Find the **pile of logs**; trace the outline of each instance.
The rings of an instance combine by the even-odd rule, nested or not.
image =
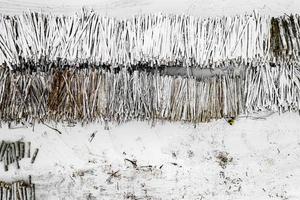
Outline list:
[[[0,199],[3,200],[35,200],[35,186],[32,182],[31,184],[31,178],[29,178],[29,182],[23,181],[18,181],[11,183],[7,183],[0,181]]]
[[[117,73],[108,70],[94,69],[53,69],[48,72],[12,72],[8,70],[0,70],[0,82],[1,86],[0,91],[0,120],[4,121],[29,122],[65,121],[76,122],[109,121],[122,122],[134,119],[141,120],[156,120],[185,121],[194,123],[205,122],[215,119],[237,116],[244,113],[251,113],[264,110],[268,110],[277,112],[294,111],[300,111],[300,66],[295,62],[283,62],[273,63],[257,61],[244,64],[242,69],[238,72],[229,70],[224,74],[209,77],[177,76],[170,76],[159,73],[153,73],[142,71],[129,72],[123,69]],[[261,67],[255,67],[258,62]]]
[[[186,121],[194,123],[203,122],[226,117],[235,117],[239,115],[265,110],[280,112],[300,110],[300,17],[296,15],[284,16],[273,18],[262,16],[255,12],[251,14],[231,17],[200,18],[183,15],[172,15],[154,14],[140,15],[124,20],[101,16],[85,10],[71,17],[39,13],[26,13],[15,16],[0,16],[0,60],[3,64],[0,68],[0,121],[8,122],[12,121],[43,122],[51,120],[58,121],[73,121],[88,122],[100,120],[122,122],[134,119],[143,120],[155,120]]]
[[[215,63],[221,62],[227,59],[235,59],[240,58],[246,61],[260,57],[271,61],[276,57],[288,56],[299,60],[300,46],[300,15],[281,16],[276,18],[261,15],[255,12],[245,15],[208,18],[202,18],[184,15],[175,15],[153,14],[138,15],[128,19],[119,19],[101,16],[91,11],[85,10],[73,16],[57,16],[49,14],[27,12],[21,15],[11,16],[0,15],[0,64],[5,62],[10,69],[26,68],[26,63],[36,64],[40,67],[46,67],[44,63],[54,63],[61,62],[67,65],[73,65],[77,66],[84,63],[92,65],[129,66],[143,64],[154,65],[183,66],[207,68],[218,67]]]
[[[101,16],[94,12],[86,10],[71,17],[39,13],[26,13],[15,16],[0,16],[0,64],[2,59],[12,69],[25,67],[22,63],[39,63],[42,67],[44,62],[56,62],[61,58],[65,64],[73,65],[84,63],[100,65],[123,66],[130,66],[142,63],[171,66],[175,65],[207,67],[212,63],[230,59],[241,58],[247,60],[258,56],[266,57],[269,52],[270,17],[262,16],[255,12],[246,15],[210,18],[202,18],[184,15],[178,15],[150,14],[138,15],[128,19],[119,19]]]
[[[300,19],[299,15],[285,15],[277,18],[272,18],[270,24],[270,48],[272,56],[273,57],[277,58],[278,57],[282,59],[290,58],[294,59],[299,60],[300,52]]]
[[[27,143],[21,141],[11,142],[6,141],[2,141],[0,145],[0,162],[2,161],[4,164],[4,170],[7,171],[8,171],[9,167],[9,165],[15,163],[18,170],[20,168],[19,161],[24,158],[27,157],[27,158],[31,158],[31,142],[27,142]],[[32,155],[31,163],[34,163],[35,160],[38,152],[38,150],[37,148],[34,152],[33,157]]]

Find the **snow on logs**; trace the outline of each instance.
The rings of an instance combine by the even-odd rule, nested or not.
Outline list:
[[[300,17],[295,15],[272,18],[254,12],[248,15],[208,18],[203,19],[185,15],[168,15],[158,14],[140,15],[124,20],[101,16],[86,10],[71,17],[39,13],[25,13],[21,15],[0,17],[0,60],[2,64],[0,71],[0,121],[65,121],[65,120],[87,122],[101,120],[124,122],[132,119],[149,120],[161,119],[173,121],[181,120],[196,123],[227,117],[235,117],[242,114],[266,110],[283,112],[300,110],[300,66],[299,62],[300,42]]]
[[[205,68],[216,62],[237,58],[250,59],[257,57],[266,57],[269,52],[270,19],[255,12],[249,15],[245,15],[229,17],[201,18],[184,15],[166,15],[160,14],[138,15],[128,19],[120,20],[114,18],[101,16],[93,12],[85,11],[70,17],[38,13],[25,13],[21,15],[0,17],[0,47],[3,59],[11,69],[22,67],[24,63],[30,62],[37,63],[41,65],[45,62],[56,62],[58,58],[70,65],[85,63],[96,65],[127,66],[146,64],[150,66],[156,65],[177,66],[194,66]]]
[[[16,181],[12,183],[8,183],[0,181],[0,199],[3,200],[19,200],[17,199],[26,200],[34,200],[36,199],[35,192],[35,184],[31,183],[31,177],[29,177],[29,181],[28,182],[21,180],[23,181]]]

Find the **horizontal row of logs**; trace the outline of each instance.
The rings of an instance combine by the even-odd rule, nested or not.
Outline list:
[[[36,63],[47,61],[53,62],[60,58],[70,65],[86,63],[99,65],[128,66],[144,63],[160,65],[176,65],[208,67],[208,64],[228,59],[241,58],[245,60],[259,56],[264,57],[269,53],[270,17],[262,16],[255,12],[251,14],[225,17],[203,18],[181,15],[145,14],[122,20],[110,17],[101,16],[94,12],[85,11],[74,16],[57,16],[49,14],[26,12],[22,15],[10,16],[0,16],[0,65],[4,60],[11,69],[25,67],[20,63],[32,61]]]
[[[217,63],[232,59],[240,59],[247,61],[261,57],[271,61],[275,58],[281,58],[299,60],[300,50],[300,15],[285,15],[277,17],[262,16],[255,12],[247,15],[207,18],[201,18],[184,15],[168,15],[158,14],[138,15],[131,18],[122,20],[101,16],[93,12],[84,11],[72,17],[58,16],[47,14],[26,12],[22,15],[10,16],[0,16],[0,64],[5,63],[11,69],[15,69],[35,67],[44,67],[44,63],[56,62],[56,65],[63,66],[67,65],[78,66],[85,64],[90,65],[106,65],[114,67],[135,66],[146,64],[150,67],[163,65],[172,66],[210,68],[218,67]],[[32,62],[30,66],[25,65]]]
[[[300,65],[296,62],[283,62],[273,63],[257,61],[241,64],[242,70],[236,71],[235,69],[227,70],[227,73],[218,73],[213,76],[196,78],[192,76],[169,76],[158,72],[130,71],[123,69],[116,73],[108,70],[94,69],[77,69],[71,68],[64,70],[53,69],[47,72],[20,71],[14,72],[4,69],[0,70],[0,121],[25,121],[29,122],[36,121],[45,122],[49,120],[59,121],[82,122],[88,122],[100,120],[122,122],[134,119],[143,120],[154,120],[185,121],[194,123],[203,122],[226,117],[235,117],[241,114],[253,113],[261,110],[280,111],[300,111]]]

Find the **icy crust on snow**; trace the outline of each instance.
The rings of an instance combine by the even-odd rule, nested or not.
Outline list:
[[[240,117],[232,127],[224,120],[194,126],[180,123],[163,123],[159,122],[153,127],[145,122],[131,122],[120,125],[109,124],[109,130],[104,130],[104,125],[98,124],[89,124],[83,127],[79,125],[65,124],[47,124],[60,130],[61,134],[41,124],[34,127],[25,128],[18,125],[8,129],[5,123],[0,130],[0,138],[6,140],[16,140],[31,141],[32,145],[40,148],[40,152],[34,165],[30,164],[30,160],[21,160],[21,170],[12,169],[6,174],[0,166],[0,180],[11,182],[22,178],[27,179],[28,175],[32,174],[32,180],[36,185],[36,191],[37,199],[49,200],[100,199],[106,200],[119,199],[160,199],[164,200],[179,199],[229,199],[300,199],[299,189],[300,173],[299,167],[300,147],[300,117],[295,114],[289,113],[282,115]]]

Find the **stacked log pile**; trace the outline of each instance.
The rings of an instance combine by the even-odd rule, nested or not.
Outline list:
[[[29,179],[29,182],[23,181],[17,181],[12,183],[8,183],[0,181],[0,199],[3,200],[35,200],[35,186]]]
[[[101,120],[108,120],[122,122],[134,119],[143,120],[163,119],[173,121],[181,120],[195,123],[200,122],[206,122],[214,119],[237,116],[242,113],[250,113],[263,110],[269,110],[282,112],[300,109],[300,69],[298,65],[286,63],[274,67],[268,63],[264,63],[264,67],[257,68],[248,65],[242,73],[237,74],[233,71],[224,75],[198,79],[191,77],[171,76],[145,72],[135,71],[131,73],[124,69],[117,73],[104,70],[92,69],[83,69],[51,70],[51,72],[18,72],[14,73],[9,70],[0,70],[2,87],[0,94],[0,120],[5,121],[46,121],[50,120],[59,121],[78,121],[87,122]]]
[[[258,56],[264,57],[269,53],[270,18],[261,16],[257,13],[232,17],[200,18],[183,15],[169,15],[157,14],[139,15],[123,20],[101,16],[93,12],[85,11],[72,17],[59,17],[50,14],[36,13],[25,13],[21,15],[0,17],[0,48],[3,55],[3,59],[11,69],[22,68],[27,68],[27,65],[37,64],[40,68],[51,67],[45,63],[56,63],[61,58],[64,65],[80,65],[84,64],[91,65],[129,66],[143,64],[160,66],[165,65],[169,66],[178,65],[206,68],[215,63],[229,59],[241,58],[247,60]]]
[[[140,15],[124,20],[100,16],[93,12],[85,11],[72,17],[60,17],[49,14],[35,13],[26,13],[16,16],[0,16],[0,59],[3,63],[0,72],[0,120],[7,122],[12,121],[43,122],[52,120],[57,121],[87,122],[98,121],[111,121],[122,122],[134,119],[143,120],[153,120],[160,119],[174,121],[185,121],[194,123],[203,122],[226,117],[236,117],[241,114],[246,114],[264,110],[280,112],[300,110],[300,66],[299,62],[300,28],[300,17],[295,15],[272,18],[255,13],[241,16],[208,18],[204,19],[183,15]]]

